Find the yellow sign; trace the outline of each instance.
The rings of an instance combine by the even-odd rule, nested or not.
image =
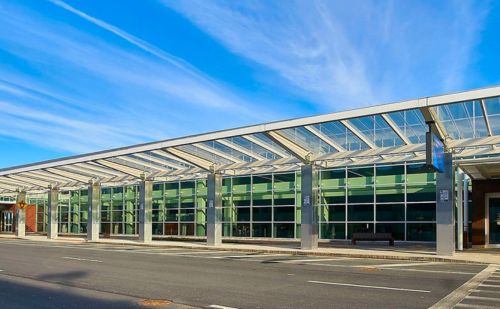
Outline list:
[[[18,208],[23,209],[27,207],[28,205],[23,201],[25,200],[21,200],[17,205],[17,207],[20,207]]]

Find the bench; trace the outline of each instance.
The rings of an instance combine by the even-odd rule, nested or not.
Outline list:
[[[351,240],[353,245],[356,245],[357,240],[358,241],[389,241],[389,246],[394,246],[394,239],[391,233],[353,233],[352,239]]]

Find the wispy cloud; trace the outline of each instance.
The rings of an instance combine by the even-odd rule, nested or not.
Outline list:
[[[0,124],[0,135],[13,137],[45,147],[76,153],[91,151],[221,128],[222,124],[215,120],[223,118],[227,121],[223,126],[231,126],[264,120],[264,116],[253,111],[253,104],[225,85],[206,76],[184,61],[116,27],[82,12],[60,1],[50,1],[58,7],[96,26],[109,35],[95,35],[15,6],[0,5],[0,50],[7,59],[0,64],[0,108],[3,118]],[[129,48],[117,43],[115,39],[122,39],[129,43]]]
[[[345,108],[377,102],[463,88],[463,78],[470,68],[470,60],[489,6],[486,2],[452,1],[445,3],[401,1],[273,1],[181,1],[163,0],[165,5],[183,15],[235,53],[248,59],[277,74],[282,79],[281,86],[299,93],[310,100],[335,108]],[[280,83],[267,77],[266,82]]]

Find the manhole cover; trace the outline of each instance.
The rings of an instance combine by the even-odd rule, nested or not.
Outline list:
[[[168,300],[156,299],[146,299],[145,300],[141,300],[138,304],[142,306],[153,307],[161,306],[166,305],[171,303],[172,302]]]

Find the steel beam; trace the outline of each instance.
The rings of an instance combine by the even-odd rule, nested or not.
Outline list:
[[[488,135],[488,136],[492,136],[492,130],[490,124],[488,113],[488,112],[485,105],[485,100],[481,98],[480,103],[481,108],[483,115],[483,116],[485,123]]]
[[[97,163],[104,166],[118,171],[125,174],[138,178],[142,177],[143,176],[145,172],[138,169],[134,168],[121,164],[107,160],[98,160],[94,163]]]
[[[210,171],[214,169],[216,164],[212,162],[182,150],[175,148],[169,148],[163,150],[175,157],[176,157],[193,165],[203,169],[207,171]]]
[[[346,151],[346,149],[340,145],[330,138],[325,134],[313,126],[305,126],[304,128],[313,134],[321,140],[338,151],[341,152]]]
[[[290,155],[280,149],[278,149],[251,135],[244,135],[242,137],[255,144],[283,158],[287,158],[291,156]]]
[[[373,141],[372,141],[361,132],[347,120],[341,120],[340,122],[350,131],[355,135],[369,147],[373,149],[378,148],[374,143]]]
[[[308,164],[313,160],[313,153],[297,144],[284,136],[280,133],[275,131],[265,132],[265,135],[281,147],[285,149],[295,157],[303,163]]]
[[[385,121],[402,141],[407,145],[412,144],[408,137],[403,133],[397,125],[391,118],[388,114],[381,114],[381,116]]]

